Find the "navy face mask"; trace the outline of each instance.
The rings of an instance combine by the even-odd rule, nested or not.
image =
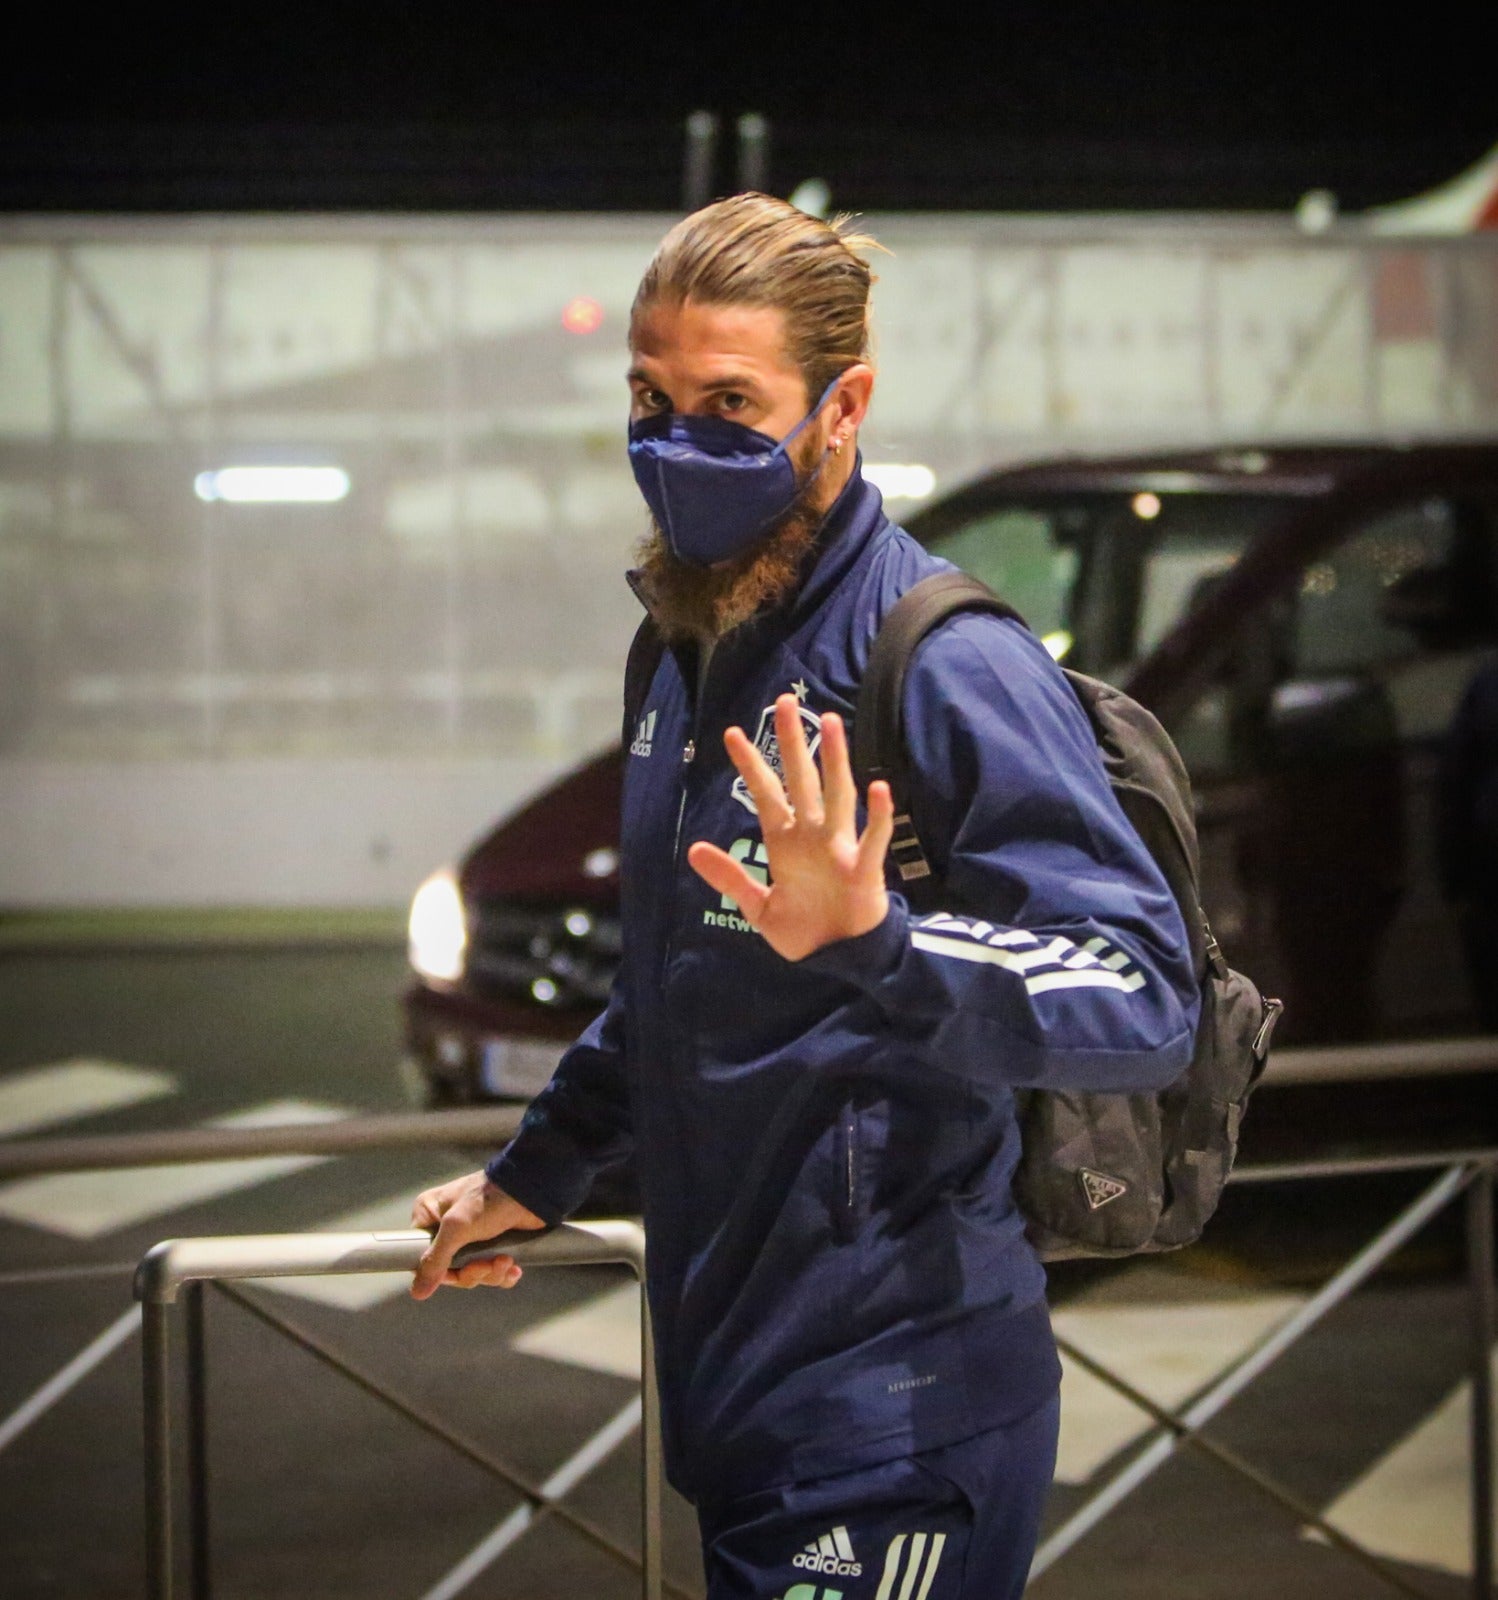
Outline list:
[[[629,423],[628,456],[640,491],[674,554],[685,563],[705,567],[741,554],[758,541],[794,504],[808,484],[799,481],[788,448],[818,414],[839,381],[835,378],[806,416],[782,441],[722,417],[662,413]]]

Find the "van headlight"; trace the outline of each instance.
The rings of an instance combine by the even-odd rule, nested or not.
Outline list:
[[[408,922],[408,958],[411,966],[420,976],[439,981],[456,981],[462,978],[468,941],[465,908],[456,877],[451,870],[443,869],[430,876],[418,889],[412,901]]]

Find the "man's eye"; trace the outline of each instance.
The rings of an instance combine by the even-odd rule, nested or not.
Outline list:
[[[654,412],[658,411],[669,410],[671,406],[670,397],[655,389],[644,389],[637,392],[637,403],[645,410]]]
[[[748,405],[747,397],[741,394],[731,392],[723,394],[720,398],[720,408],[724,411],[729,413],[740,411]]]

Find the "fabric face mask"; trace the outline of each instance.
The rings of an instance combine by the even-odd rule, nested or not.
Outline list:
[[[804,418],[782,441],[722,417],[663,413],[629,423],[627,452],[640,491],[674,554],[685,563],[705,567],[736,556],[754,545],[793,505],[806,486],[798,480],[789,451],[794,441],[819,413],[839,380],[835,378]]]

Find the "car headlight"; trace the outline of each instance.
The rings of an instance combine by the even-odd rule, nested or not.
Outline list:
[[[463,976],[468,937],[463,899],[455,875],[445,869],[431,875],[418,889],[412,901],[408,923],[408,958],[413,969],[423,977],[441,981],[456,981]]]

